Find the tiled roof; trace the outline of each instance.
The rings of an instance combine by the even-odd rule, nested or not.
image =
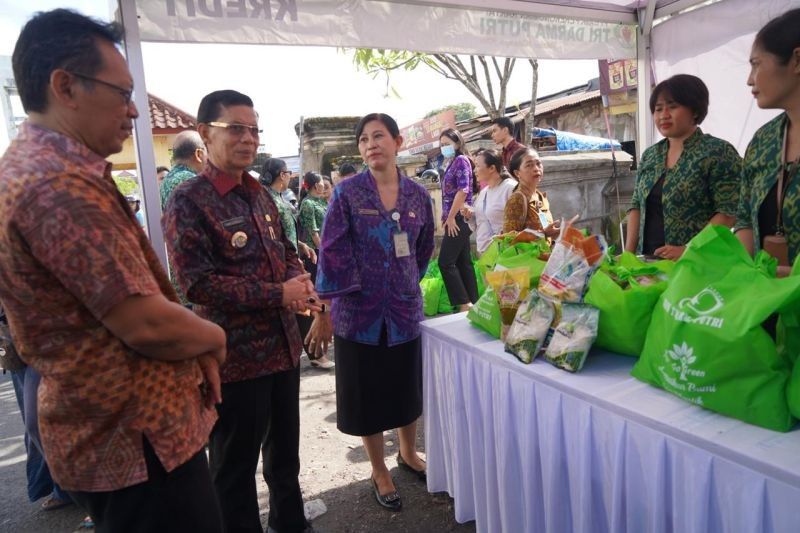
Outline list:
[[[156,134],[160,130],[170,130],[177,131],[196,128],[197,122],[194,116],[153,95],[148,93],[149,111],[151,127]]]

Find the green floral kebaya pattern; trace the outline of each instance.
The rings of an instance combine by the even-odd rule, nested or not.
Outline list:
[[[323,224],[328,207],[327,201],[309,194],[303,200],[300,205],[298,222],[304,230],[305,236],[304,242],[313,249],[317,248],[312,239],[313,232],[321,235]]]
[[[162,212],[165,208],[169,197],[175,188],[184,182],[194,177],[197,173],[186,165],[180,164],[176,164],[165,176],[160,186],[160,200]]]
[[[282,196],[282,195],[271,187],[266,187],[267,191],[269,192],[278,208],[281,222],[285,235],[294,246],[296,251],[298,249],[297,238],[296,223],[290,206]]]
[[[754,250],[759,251],[763,237],[760,233],[758,219],[760,209],[770,190],[776,185],[781,168],[781,155],[784,131],[788,115],[783,113],[760,128],[754,135],[748,146],[744,160],[739,207],[735,229],[752,229],[754,238]],[[787,186],[782,212],[782,219],[786,236],[788,241],[789,260],[792,264],[800,252],[800,179],[795,178]]]
[[[684,149],[677,163],[670,169],[666,170],[663,186],[662,200],[664,216],[665,244],[680,246],[687,244],[709,221],[717,213],[733,216],[736,212],[740,185],[741,159],[736,150],[730,143],[704,133],[698,128],[684,143]],[[668,139],[663,139],[646,150],[642,156],[632,200],[632,209],[640,209],[639,240],[637,250],[642,251],[646,211],[646,200],[651,190],[664,172],[668,146]]]
[[[195,176],[196,172],[187,166],[182,164],[176,164],[165,176],[159,188],[160,194],[160,201],[162,212],[164,211],[168,200],[173,191],[181,184]],[[188,301],[174,276],[174,269],[170,259],[168,256],[168,268],[170,280],[178,295],[180,300],[183,305],[188,305]]]

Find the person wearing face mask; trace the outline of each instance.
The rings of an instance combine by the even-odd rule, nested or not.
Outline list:
[[[750,56],[751,72],[747,81],[760,108],[783,110],[781,114],[760,128],[753,137],[747,149],[743,165],[743,176],[735,229],[737,237],[752,254],[762,248],[779,260],[778,275],[786,275],[800,252],[800,218],[797,214],[800,203],[800,62],[800,9],[793,9],[770,21],[757,33]]]
[[[718,224],[730,227],[734,225],[739,189],[741,159],[736,150],[730,143],[702,132],[699,126],[707,115],[709,100],[708,88],[700,79],[691,75],[680,74],[663,81],[656,86],[650,99],[650,107],[657,128],[665,138],[646,150],[642,156],[628,217],[628,226],[625,250],[675,260],[681,257],[687,243],[708,224]]]
[[[507,201],[504,212],[503,233],[528,229],[536,230],[544,234],[547,239],[551,240],[559,235],[560,229],[558,223],[554,223],[546,193],[539,191],[538,186],[543,176],[543,164],[537,152],[529,146],[514,153],[509,164],[509,171],[518,181],[518,185]]]
[[[444,231],[438,262],[450,302],[461,311],[465,311],[478,300],[477,282],[471,260],[470,245],[471,231],[467,222],[460,212],[463,205],[471,205],[474,188],[473,166],[471,160],[463,153],[464,139],[457,130],[450,128],[443,131],[440,137],[441,152],[445,159],[446,167],[441,183],[442,191],[442,219]]]

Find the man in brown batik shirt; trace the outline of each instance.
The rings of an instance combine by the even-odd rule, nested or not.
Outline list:
[[[213,404],[220,400],[218,365],[225,360],[225,332],[218,326],[197,316],[181,306],[141,227],[113,182],[106,157],[121,150],[138,112],[131,100],[133,82],[124,59],[115,46],[121,36],[119,28],[61,9],[35,15],[21,31],[11,60],[20,96],[29,117],[0,161],[0,295],[21,357],[41,374],[38,415],[41,439],[52,476],[93,518],[99,531],[221,531],[222,523],[203,448],[216,417]]]

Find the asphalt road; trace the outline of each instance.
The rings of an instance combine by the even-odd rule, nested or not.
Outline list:
[[[24,442],[24,427],[15,396],[10,374],[3,372],[0,376],[0,485],[2,492],[0,499],[0,532],[28,533],[57,532],[73,532],[82,524],[85,513],[76,506],[72,506],[52,511],[43,511],[40,507],[41,502],[30,502],[27,496],[27,484],[25,470],[26,456]]]
[[[404,509],[399,513],[392,513],[380,508],[374,500],[369,480],[369,463],[360,438],[342,434],[336,428],[335,373],[312,368],[305,356],[301,360],[301,385],[300,398],[301,420],[301,461],[300,482],[305,501],[322,499],[328,511],[314,520],[314,527],[321,533],[437,533],[442,532],[475,533],[475,523],[459,524],[454,519],[453,500],[445,494],[431,494],[412,475],[397,468],[395,459],[398,449],[396,431],[386,431],[386,461],[403,499]],[[86,513],[74,506],[47,512],[40,510],[40,502],[32,503],[27,499],[25,468],[24,429],[9,374],[0,374],[0,491],[0,532],[69,533],[78,530]],[[259,469],[257,476],[258,497],[265,529],[268,515],[268,490]],[[424,452],[423,423],[419,420],[418,448]]]

